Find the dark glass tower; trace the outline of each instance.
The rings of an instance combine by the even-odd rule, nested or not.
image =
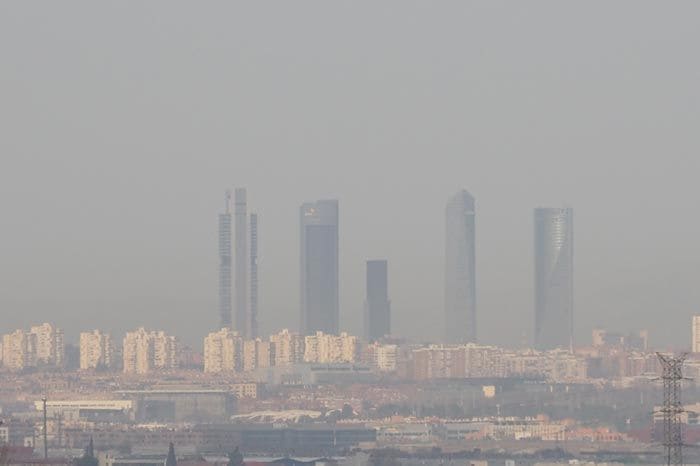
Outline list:
[[[535,292],[535,345],[537,349],[569,348],[573,347],[573,208],[535,208],[534,214]]]
[[[390,302],[388,298],[388,265],[386,260],[368,260],[366,266],[366,290],[365,313],[365,337],[367,341],[375,341],[391,333],[390,306]]]
[[[473,197],[467,190],[462,190],[450,198],[446,207],[445,271],[445,338],[447,343],[463,343],[476,341],[476,297],[475,274],[475,202]]]
[[[300,330],[305,336],[318,331],[337,335],[339,326],[339,293],[338,200],[321,200],[313,203],[304,203],[300,209]]]

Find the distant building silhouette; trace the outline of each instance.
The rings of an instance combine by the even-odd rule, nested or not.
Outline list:
[[[235,286],[235,328],[243,338],[248,338],[250,334],[250,327],[248,293],[248,267],[249,263],[247,237],[248,237],[247,220],[247,194],[245,188],[236,188],[234,196],[235,236],[235,256],[234,260],[235,266],[234,282]]]
[[[219,214],[219,243],[218,247],[219,251],[219,319],[220,327],[231,327],[232,323],[232,277],[231,273],[232,261],[231,238],[231,211],[230,207],[231,197],[231,193],[227,190],[225,198],[225,209],[223,213]]]
[[[337,335],[339,328],[339,303],[338,200],[321,200],[313,203],[304,203],[300,209],[300,332],[305,335],[311,335],[318,331]]]
[[[390,302],[388,298],[388,264],[386,260],[369,260],[366,264],[366,290],[365,313],[365,338],[369,341],[375,341],[391,333]]]
[[[467,190],[462,190],[449,199],[446,208],[445,265],[445,340],[450,343],[475,342],[477,337],[476,324],[475,248],[475,203],[474,198]]]
[[[573,208],[535,208],[534,213],[535,292],[535,347],[539,349],[568,348],[573,347]]]
[[[250,334],[251,338],[255,338],[259,336],[258,309],[258,248],[258,217],[257,213],[251,213],[250,216],[250,305],[249,313],[250,323]]]

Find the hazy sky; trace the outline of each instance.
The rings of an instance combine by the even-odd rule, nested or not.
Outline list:
[[[575,214],[575,328],[579,342],[588,342],[595,324],[623,330],[649,327],[654,343],[689,345],[689,317],[700,310],[700,116],[699,3],[690,1],[480,2],[393,1],[193,2],[58,2],[2,1],[0,7],[0,332],[47,320],[63,325],[72,340],[80,330],[101,327],[118,332],[141,325],[168,329],[195,343],[217,323],[217,217],[226,187],[247,186],[249,205],[260,213],[261,326],[264,331],[298,324],[298,206],[304,201],[333,197],[340,200],[341,328],[360,331],[366,258],[388,258],[395,334],[429,339],[442,333],[444,209],[448,197],[463,187],[476,196],[478,324],[481,341],[515,346],[533,333],[533,206],[573,206]]]

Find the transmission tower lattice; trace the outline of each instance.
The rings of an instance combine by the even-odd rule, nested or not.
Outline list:
[[[683,443],[683,434],[681,414],[684,412],[681,397],[682,365],[686,357],[685,353],[677,357],[656,353],[662,367],[662,372],[661,379],[663,383],[663,406],[660,411],[663,416],[663,445],[665,449],[665,453],[666,465],[670,466],[683,465],[682,451]]]

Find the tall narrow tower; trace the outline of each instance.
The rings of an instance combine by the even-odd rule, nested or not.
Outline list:
[[[535,345],[537,349],[569,348],[573,346],[573,208],[536,208],[534,212],[535,288]]]
[[[250,336],[248,309],[248,262],[247,238],[248,234],[247,223],[247,194],[245,188],[236,188],[234,200],[235,232],[235,274],[234,278],[235,290],[235,324],[234,329],[237,330],[242,337],[247,338]]]
[[[368,260],[366,264],[366,290],[365,313],[365,339],[370,342],[378,340],[387,335],[391,334],[390,302],[388,296],[388,264],[387,260]]]
[[[250,328],[251,332],[250,337],[255,338],[259,336],[258,321],[258,217],[257,213],[251,213],[250,216]]]
[[[219,235],[219,320],[221,328],[230,327],[232,322],[232,290],[231,267],[232,263],[231,258],[231,211],[230,207],[231,197],[230,191],[226,191],[225,198],[225,209],[223,213],[219,214],[219,226],[218,224]]]
[[[684,410],[681,398],[682,367],[687,354],[676,356],[657,353],[662,369],[663,392],[664,402],[661,411],[663,418],[663,443],[665,450],[665,465],[670,466],[678,466],[683,465],[682,449],[683,445],[683,427],[682,414]]]
[[[445,334],[447,343],[463,343],[476,341],[476,297],[475,274],[475,199],[467,190],[462,190],[449,199],[446,208],[445,267]]]
[[[301,301],[300,330],[303,335],[309,335],[319,331],[337,335],[339,328],[339,289],[338,200],[321,200],[313,203],[304,203],[300,209],[300,295]]]

